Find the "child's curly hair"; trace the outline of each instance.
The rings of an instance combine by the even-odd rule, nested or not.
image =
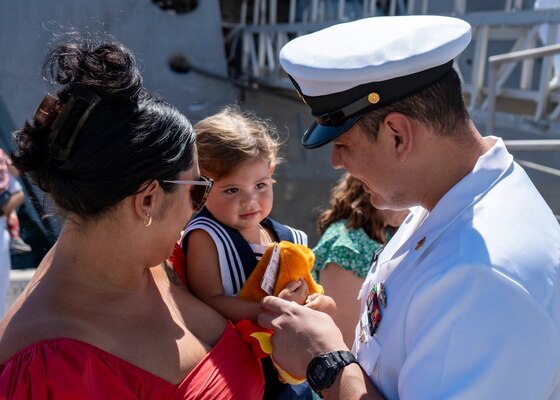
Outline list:
[[[220,112],[202,120],[195,125],[196,139],[199,157],[199,166],[202,174],[210,176],[214,179],[219,179],[228,175],[236,166],[245,161],[253,159],[266,160],[273,167],[282,161],[278,156],[279,147],[281,143],[275,127],[269,121],[259,118],[253,112],[243,111],[237,106],[227,106]]]

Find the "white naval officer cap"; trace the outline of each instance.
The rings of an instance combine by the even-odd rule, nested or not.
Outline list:
[[[467,47],[471,38],[471,27],[467,22],[450,16],[412,16],[373,17],[334,25],[319,31],[296,38],[286,44],[280,51],[280,63],[289,76],[303,101],[309,106],[316,121],[305,133],[302,140],[302,146],[309,149],[319,147],[338,137],[353,126],[365,112],[383,107],[395,101],[417,92],[442,78],[452,67],[453,60]]]

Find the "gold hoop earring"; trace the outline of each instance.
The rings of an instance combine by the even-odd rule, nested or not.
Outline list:
[[[152,223],[152,218],[150,214],[151,213],[146,213],[147,221],[145,219],[144,223],[145,227],[149,227]]]

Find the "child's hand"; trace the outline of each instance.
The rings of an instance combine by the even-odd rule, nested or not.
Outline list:
[[[306,300],[308,296],[308,286],[302,277],[299,281],[293,281],[287,284],[280,292],[277,296],[285,300],[293,301],[301,305],[305,304]]]
[[[306,298],[305,306],[318,311],[321,311],[328,314],[332,317],[334,317],[336,313],[337,307],[336,309],[336,304],[333,299],[329,296],[324,295],[317,293],[313,293]]]

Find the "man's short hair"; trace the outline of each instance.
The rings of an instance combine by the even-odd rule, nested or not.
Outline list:
[[[460,126],[469,120],[469,115],[463,98],[460,79],[456,71],[452,68],[443,78],[418,92],[381,108],[364,113],[358,122],[360,127],[375,140],[381,123],[389,113],[397,112],[422,122],[433,128],[435,133],[444,136],[455,137],[461,133]]]

